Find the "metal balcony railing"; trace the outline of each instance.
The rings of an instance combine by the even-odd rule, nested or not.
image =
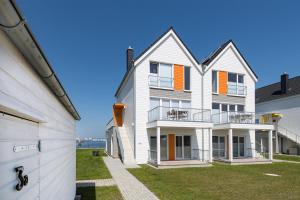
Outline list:
[[[173,89],[173,78],[168,77],[164,77],[153,75],[149,75],[148,80],[150,88],[151,87],[156,87],[160,88]]]
[[[148,121],[150,122],[158,120],[179,121],[190,121],[207,122],[211,122],[211,111],[209,110],[198,109],[190,108],[167,107],[162,106],[158,106],[148,111]]]
[[[247,92],[247,87],[242,85],[240,85],[236,83],[234,83],[228,82],[228,87],[227,94],[230,95],[245,96],[246,96]]]
[[[262,115],[257,114],[253,112],[249,112],[223,111],[223,112],[212,114],[212,122],[215,123],[220,124],[225,123],[229,123],[248,124],[270,124],[262,119]]]

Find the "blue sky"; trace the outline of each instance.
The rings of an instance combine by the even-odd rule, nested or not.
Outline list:
[[[289,73],[291,77],[300,75],[300,28],[299,24],[300,14],[300,2],[294,1],[226,1],[222,0],[218,1],[126,1],[92,0],[88,1],[72,0],[51,0],[46,1],[34,0],[16,0],[41,46],[80,114],[82,119],[77,126],[77,131],[80,136],[104,137],[105,131],[105,124],[111,116],[112,106],[114,99],[114,93],[124,75],[126,67],[125,54],[126,49],[129,45],[133,47],[136,56],[162,33],[172,26],[198,59],[201,60],[222,43],[232,38],[238,47],[259,77],[258,87],[278,81],[281,73],[285,72]]]

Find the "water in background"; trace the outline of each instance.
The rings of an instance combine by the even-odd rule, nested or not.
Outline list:
[[[77,144],[77,148],[105,148],[105,141],[100,141],[84,140],[86,141],[81,141],[81,142]]]

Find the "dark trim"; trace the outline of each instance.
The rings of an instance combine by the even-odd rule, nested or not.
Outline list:
[[[230,40],[229,40],[223,44],[217,49],[211,54],[213,55],[211,55],[202,62],[203,65],[208,65],[224,50],[231,42],[233,45],[237,50],[240,55],[244,61],[249,67],[251,71],[258,80],[258,76],[257,75],[251,67],[249,63],[247,61],[243,55],[240,51],[235,44],[231,38]]]

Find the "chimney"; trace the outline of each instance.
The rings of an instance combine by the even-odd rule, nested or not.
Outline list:
[[[133,58],[134,54],[133,56],[134,52],[133,49],[129,46],[126,52],[127,62],[127,71],[129,71],[133,65]]]
[[[281,75],[281,92],[282,94],[286,94],[288,89],[288,82],[289,76],[285,71],[285,73]]]

